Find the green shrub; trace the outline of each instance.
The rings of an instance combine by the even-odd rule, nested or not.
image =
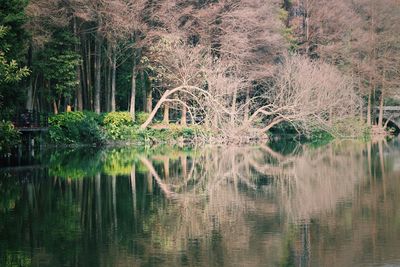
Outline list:
[[[107,138],[114,140],[121,140],[132,139],[135,135],[138,127],[133,124],[132,118],[129,112],[112,112],[107,114],[106,114],[104,118],[103,123]]]
[[[139,125],[143,124],[148,118],[150,114],[148,113],[143,112],[139,112],[135,114],[135,122]]]
[[[78,143],[95,144],[99,144],[104,141],[104,137],[102,132],[96,120],[96,116],[88,115],[82,112],[68,112],[55,115],[49,118],[49,133],[50,141],[57,143],[69,144]]]
[[[94,113],[96,112],[88,111],[83,111],[83,115],[84,114],[86,118],[93,120],[99,125],[102,125],[103,123],[103,122],[105,115],[104,113],[100,114]]]
[[[109,126],[105,126],[105,130],[106,136],[108,139],[115,140],[131,140],[136,139],[134,138],[137,137],[138,126],[131,126],[121,125],[123,126],[107,125]]]
[[[133,124],[132,118],[129,112],[110,112],[104,116],[103,123],[103,125],[107,127],[108,126],[112,125],[113,126],[132,126]]]
[[[11,122],[7,121],[0,121],[0,152],[7,152],[12,148],[19,144],[21,141],[20,133],[18,131]]]

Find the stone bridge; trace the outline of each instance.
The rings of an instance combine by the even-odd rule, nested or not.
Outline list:
[[[383,119],[385,124],[387,122],[388,127],[390,127],[395,128],[398,133],[400,130],[400,106],[385,106],[383,115],[384,113]],[[374,110],[374,117],[377,121],[378,120],[379,114],[379,107],[375,107]]]

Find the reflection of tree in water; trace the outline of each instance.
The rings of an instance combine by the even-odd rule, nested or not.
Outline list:
[[[12,208],[15,216],[0,216],[0,243],[3,248],[19,250],[18,244],[32,244],[32,263],[42,266],[59,266],[61,259],[67,265],[104,266],[174,266],[178,265],[203,266],[239,265],[248,266],[279,265],[323,266],[328,265],[343,266],[374,251],[374,257],[393,254],[398,246],[395,233],[399,233],[397,220],[400,216],[388,211],[399,210],[400,185],[390,170],[394,164],[381,157],[389,153],[384,144],[370,146],[343,142],[316,149],[299,146],[294,154],[282,155],[265,146],[253,147],[208,147],[183,151],[179,149],[160,150],[155,152],[134,150],[125,148],[100,151],[93,157],[84,157],[85,164],[79,160],[80,154],[67,153],[69,160],[58,154],[49,165],[50,177],[42,169],[33,176],[20,175],[20,179],[0,179],[0,190],[20,188],[17,194],[9,194],[10,201],[3,201],[3,206]],[[392,244],[392,248],[382,252],[381,239]],[[4,207],[0,214],[10,214]],[[85,178],[73,179],[76,173]],[[60,251],[61,243],[66,252]],[[73,171],[77,165],[80,172]]]
[[[372,263],[379,264],[389,263],[399,265],[400,229],[400,172],[394,168],[397,158],[397,165],[400,154],[398,143],[388,145],[383,141],[372,144],[366,144],[363,150],[365,158],[366,174],[361,182],[354,190],[354,200],[350,203],[343,203],[337,206],[335,211],[325,216],[318,216],[317,221],[311,231],[313,246],[313,255],[324,255],[312,258],[312,265],[325,266],[353,266],[354,262]]]

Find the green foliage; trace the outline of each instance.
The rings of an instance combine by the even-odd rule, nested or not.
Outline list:
[[[0,84],[4,84],[8,83],[17,82],[23,78],[29,75],[30,71],[27,67],[20,68],[16,60],[15,59],[7,60],[6,54],[10,49],[7,44],[3,43],[3,41],[10,29],[11,28],[0,25],[0,42],[1,40],[0,49]]]
[[[17,131],[12,123],[8,121],[0,121],[0,152],[7,152],[12,148],[19,144],[21,142],[20,133]]]
[[[135,114],[135,118],[136,120],[135,122],[140,125],[144,123],[148,118],[150,114],[148,113],[143,112],[139,112]]]
[[[6,1],[4,0],[0,2],[0,107],[0,115],[2,119],[9,118],[8,114],[15,113],[15,109],[23,103],[24,90],[15,83],[22,81],[20,80],[29,75],[29,69],[23,66],[26,59],[27,42],[28,36],[24,26],[27,20],[27,16],[25,14],[25,8],[28,4],[28,0],[12,0]]]
[[[132,139],[132,136],[134,136],[137,129],[134,125],[132,118],[129,112],[112,112],[105,115],[103,122],[104,127],[107,137],[108,138],[114,140],[121,140]]]
[[[103,121],[106,114],[102,113],[103,114],[98,114],[94,112],[90,111],[83,111],[84,116],[88,119],[93,120],[98,124],[101,125],[103,124]]]
[[[105,115],[104,118],[103,122],[105,126],[110,125],[121,126],[123,125],[128,126],[132,126],[133,124],[132,118],[129,112],[112,112]]]
[[[26,252],[20,251],[11,251],[7,250],[6,252],[5,250],[5,259],[4,266],[7,267],[27,267],[31,266],[32,262],[31,258],[29,256]]]
[[[28,36],[26,30],[25,32],[24,26],[28,18],[25,13],[25,9],[28,4],[28,0],[12,0],[6,1],[2,0],[0,6],[0,25],[3,25],[3,35],[1,41],[0,50],[1,50],[7,53],[7,60],[14,59],[20,63],[24,58],[26,50],[26,41]],[[4,28],[8,29],[7,30],[5,35]]]
[[[81,60],[80,55],[75,52],[75,46],[79,41],[74,37],[72,33],[64,29],[56,29],[50,42],[38,53],[38,57],[35,63],[35,69],[43,73],[45,79],[50,80],[53,98],[61,96],[67,97],[71,97],[78,83],[76,72],[77,68],[80,64]]]
[[[113,112],[101,115],[91,112],[67,112],[52,116],[49,120],[49,137],[51,142],[58,144],[101,144],[107,141],[123,141],[141,143],[169,143],[184,139],[191,140],[197,136],[209,136],[211,133],[198,126],[191,126],[189,127],[171,124],[167,128],[164,124],[158,128],[150,128],[142,130],[132,121],[130,113],[126,112]],[[145,113],[141,113],[138,117],[143,120],[149,115]]]
[[[104,136],[101,129],[99,125],[96,121],[94,117],[87,116],[82,112],[65,112],[67,113],[62,113],[49,118],[49,133],[50,141],[55,143],[64,144],[84,143],[89,144],[100,144],[104,142]]]
[[[50,57],[46,65],[47,71],[46,69],[45,76],[46,78],[53,81],[56,94],[67,96],[71,96],[78,83],[76,76],[76,69],[79,64],[80,60],[78,55],[70,51],[64,53],[66,54],[62,54]]]

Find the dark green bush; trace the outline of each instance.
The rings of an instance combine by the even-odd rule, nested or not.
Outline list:
[[[21,142],[21,139],[20,134],[11,122],[7,121],[0,121],[0,152],[7,152]]]
[[[95,116],[87,115],[87,113],[79,112],[69,112],[56,115],[49,118],[49,133],[50,141],[55,143],[68,144],[78,143],[95,144],[101,144],[104,140],[103,134],[101,128],[100,128]]]
[[[83,113],[86,117],[87,118],[95,121],[98,125],[102,125],[103,123],[103,122],[105,115],[104,113],[100,114],[94,113],[96,112],[88,111],[83,111]]]

